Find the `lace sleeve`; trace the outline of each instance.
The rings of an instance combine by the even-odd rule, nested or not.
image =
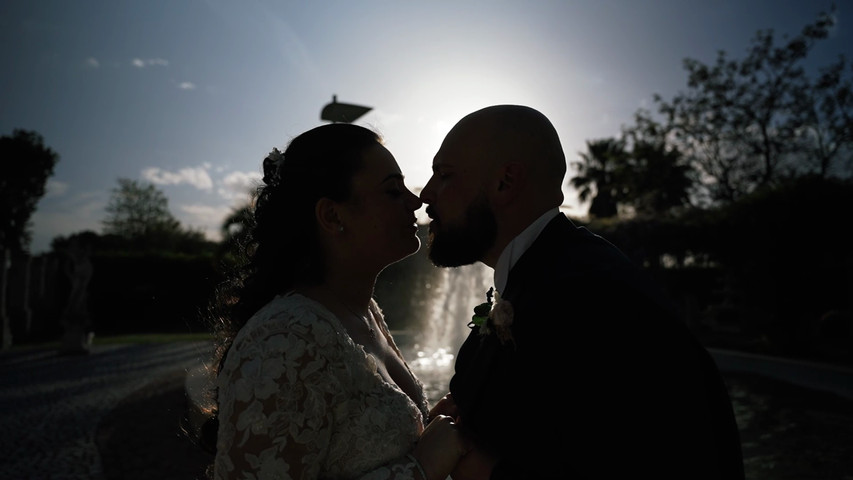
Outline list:
[[[218,478],[253,478],[246,474],[252,471],[257,478],[317,478],[320,466],[319,456],[323,455],[330,434],[331,408],[335,380],[333,376],[319,374],[327,365],[327,360],[322,357],[303,332],[278,333],[264,338],[251,336],[232,348],[220,377],[220,427],[217,450],[226,454],[217,455],[215,468]]]
[[[411,416],[393,418],[394,411],[386,406],[385,410],[372,408],[377,399],[393,405],[393,400],[382,400],[387,394],[361,394],[377,387],[367,384],[379,382],[378,375],[364,376],[361,371],[368,371],[362,350],[361,364],[346,355],[355,351],[353,344],[344,341],[331,323],[314,315],[302,315],[257,322],[236,338],[217,381],[219,392],[219,429],[214,470],[216,479],[287,479],[291,478],[312,479],[328,477],[378,479],[414,479],[415,465],[403,456],[410,448],[417,436],[417,428],[403,428],[406,422],[415,423]],[[403,448],[390,458],[383,443],[390,440]],[[392,418],[374,417],[388,413]]]

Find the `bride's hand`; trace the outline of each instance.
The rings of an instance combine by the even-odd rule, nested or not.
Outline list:
[[[455,467],[460,458],[468,452],[469,448],[465,436],[450,416],[442,415],[437,415],[429,424],[421,435],[412,453],[419,462],[427,475],[427,480],[444,480]]]
[[[429,412],[429,419],[435,418],[439,415],[446,415],[452,417],[458,423],[460,421],[458,408],[450,393],[448,393],[436,403],[436,404]]]

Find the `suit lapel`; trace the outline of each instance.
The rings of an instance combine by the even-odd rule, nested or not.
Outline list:
[[[564,233],[569,233],[573,231],[574,224],[563,214],[559,214],[549,222],[536,239],[522,255],[509,272],[504,292],[500,292],[502,296],[511,302],[517,297],[518,293],[523,287],[525,279],[531,278],[536,275],[542,262],[549,261],[547,257],[552,248],[557,247]]]
[[[458,352],[455,368],[455,373],[450,382],[450,390],[465,412],[473,405],[480,405],[489,381],[495,381],[496,377],[492,371],[496,355],[507,354],[494,333],[483,336],[479,334],[479,327],[474,327]],[[566,226],[573,227],[572,223],[563,215],[558,215],[546,227],[526,252],[521,257],[509,273],[504,293],[500,291],[502,298],[514,304],[517,297],[524,293],[524,280],[532,275],[536,275],[542,262],[547,260],[548,253],[554,244],[558,244]]]

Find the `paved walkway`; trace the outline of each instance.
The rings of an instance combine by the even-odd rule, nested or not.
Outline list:
[[[180,342],[166,344],[95,345],[89,355],[59,356],[56,351],[43,349],[0,353],[0,423],[4,431],[0,438],[0,479],[18,480],[29,479],[104,479],[103,465],[96,443],[97,428],[102,419],[126,397],[165,378],[194,368],[209,355],[209,342]],[[145,411],[139,411],[139,422],[145,422]]]
[[[709,349],[715,359],[718,366],[723,373],[748,373],[783,381],[791,384],[810,389],[834,394],[853,401],[853,367],[800,360],[795,360],[727,350]]]
[[[210,342],[179,342],[170,344],[96,345],[88,356],[60,356],[55,351],[42,349],[17,352],[0,352],[0,424],[4,428],[0,440],[0,480],[49,479],[124,479],[149,478],[152,471],[160,472],[156,478],[188,478],[182,472],[194,470],[199,462],[192,456],[176,449],[174,445],[162,439],[174,431],[174,410],[182,409],[186,399],[192,403],[204,388],[204,378],[198,375],[200,366],[210,355]],[[733,352],[712,351],[723,371],[757,373],[767,377],[781,379],[816,391],[823,390],[847,399],[853,398],[853,370],[777,359]],[[102,458],[98,446],[99,425],[117,417],[128,418],[120,422],[121,430],[110,439],[119,444],[107,450],[107,458]],[[158,425],[153,410],[174,409]],[[176,464],[175,455],[186,457],[183,471]],[[168,465],[155,465],[155,460],[161,460]],[[431,372],[425,371],[418,374],[426,377]],[[156,399],[162,392],[163,400]]]

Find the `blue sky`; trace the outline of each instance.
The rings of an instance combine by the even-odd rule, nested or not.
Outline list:
[[[374,108],[355,122],[379,130],[415,192],[429,179],[432,158],[447,131],[465,114],[493,103],[527,104],[549,115],[560,134],[569,161],[575,160],[588,140],[615,136],[639,107],[648,107],[655,92],[667,98],[686,88],[685,57],[713,64],[718,49],[740,59],[758,29],[772,29],[778,38],[795,35],[831,5],[831,0],[733,0],[463,1],[395,2],[391,1],[143,0],[4,0],[0,5],[0,135],[10,135],[15,128],[35,130],[61,158],[33,217],[33,253],[46,252],[53,237],[90,229],[99,232],[111,191],[122,177],[154,183],[167,195],[171,212],[186,226],[205,231],[211,239],[218,239],[218,228],[230,209],[248,201],[247,188],[260,174],[261,161],[273,147],[283,148],[291,137],[320,124],[319,111],[336,95],[340,101]],[[851,59],[853,5],[846,0],[838,5],[838,23],[832,37],[819,43],[811,58],[822,65],[843,54]],[[577,216],[586,213],[573,191],[566,187],[566,211]]]

